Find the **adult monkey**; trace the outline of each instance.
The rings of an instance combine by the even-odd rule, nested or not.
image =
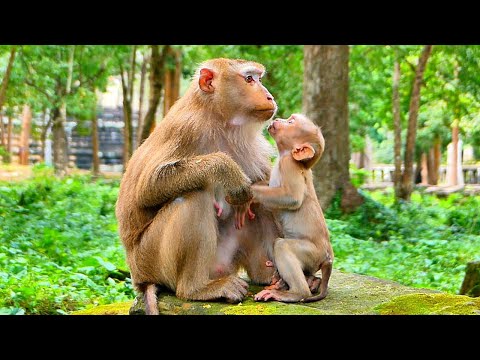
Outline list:
[[[189,88],[183,97],[177,101],[154,131],[136,151],[129,162],[122,179],[116,209],[120,236],[124,245],[135,288],[143,293],[147,314],[157,314],[156,283],[168,287],[180,298],[195,300],[225,299],[230,302],[240,302],[247,293],[247,283],[235,275],[240,266],[244,267],[253,283],[268,284],[274,269],[265,266],[267,255],[262,244],[279,236],[278,230],[271,213],[260,206],[253,208],[256,218],[240,230],[235,229],[234,210],[224,199],[233,205],[243,205],[251,199],[250,183],[268,180],[270,172],[270,157],[272,149],[261,133],[263,123],[275,114],[277,107],[273,97],[260,82],[265,70],[263,65],[254,62],[219,58],[207,61],[198,69]]]

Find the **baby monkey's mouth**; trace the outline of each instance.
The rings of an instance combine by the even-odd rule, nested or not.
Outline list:
[[[273,133],[276,129],[275,124],[276,120],[275,120],[271,122],[267,129],[270,133],[271,132],[273,131]]]

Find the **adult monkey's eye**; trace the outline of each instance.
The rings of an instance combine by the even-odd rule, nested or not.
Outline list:
[[[252,83],[250,82],[254,81],[254,78],[250,75],[249,75],[245,77],[245,81],[248,83]]]

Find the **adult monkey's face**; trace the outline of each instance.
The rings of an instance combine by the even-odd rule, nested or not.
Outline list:
[[[234,125],[240,125],[248,121],[256,121],[263,122],[273,117],[277,110],[277,105],[274,98],[268,90],[262,83],[262,78],[266,72],[264,66],[258,63],[244,60],[215,59],[214,62],[206,62],[200,70],[199,77],[199,88],[212,99],[218,106],[219,111],[224,114],[226,119],[232,121]]]

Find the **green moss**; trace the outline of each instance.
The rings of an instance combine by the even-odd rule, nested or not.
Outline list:
[[[374,308],[379,314],[386,315],[437,315],[441,314],[448,315],[458,314],[465,315],[480,315],[480,299],[476,299],[460,295],[453,295],[442,293],[437,294],[412,294],[402,295],[394,298],[389,302],[379,305]]]
[[[132,301],[127,301],[129,302],[124,302],[98,306],[83,310],[75,311],[70,314],[72,315],[128,315],[130,307],[132,306]]]
[[[320,310],[307,306],[292,304],[287,304],[276,302],[270,302],[266,303],[240,304],[229,306],[222,309],[222,312],[227,315],[317,315],[322,314]]]

